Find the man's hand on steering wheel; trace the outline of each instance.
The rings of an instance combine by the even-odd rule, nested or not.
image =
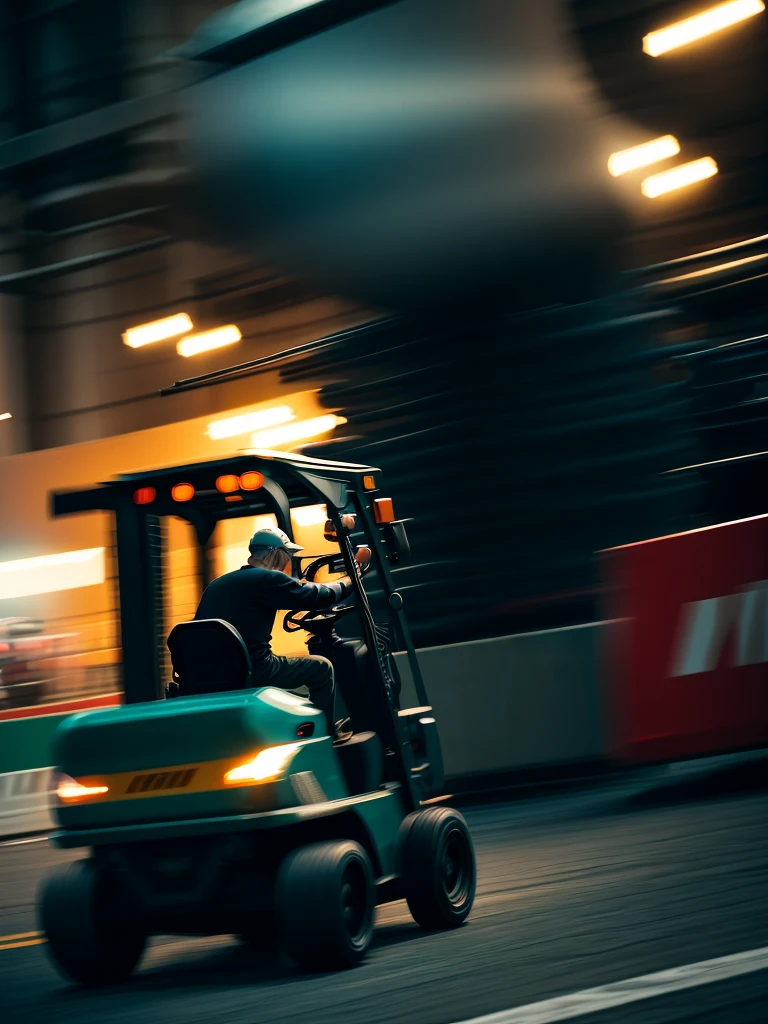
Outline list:
[[[329,609],[304,612],[288,611],[283,620],[283,627],[286,632],[293,632],[306,628],[309,623],[314,622],[333,623],[353,609],[352,605],[341,603]],[[318,570],[324,566],[331,566],[335,560],[340,557],[336,554],[330,554],[313,560],[306,568],[302,574],[305,579],[313,582]],[[369,570],[372,554],[369,547],[359,547],[355,553],[354,559],[357,572],[360,577]],[[339,582],[350,583],[349,575],[344,575]]]

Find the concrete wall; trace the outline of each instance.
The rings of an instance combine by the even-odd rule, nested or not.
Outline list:
[[[419,652],[420,665],[440,729],[447,781],[464,780],[544,767],[564,768],[601,759],[605,752],[599,691],[598,651],[613,624],[598,623],[425,649]],[[0,722],[0,792],[0,836],[49,827],[50,741],[61,714]],[[403,678],[403,706],[416,705],[415,693],[404,656],[396,656]]]
[[[595,623],[419,650],[419,660],[427,690],[438,720],[447,778],[464,778],[553,765],[568,765],[602,758],[605,750],[599,692],[598,645],[611,623]],[[404,679],[404,705],[416,701],[405,659],[398,654],[398,664]]]

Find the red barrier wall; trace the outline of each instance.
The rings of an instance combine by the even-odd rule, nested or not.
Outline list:
[[[608,586],[608,618],[625,620],[606,651],[606,724],[611,754],[633,762],[675,759],[768,745],[768,515],[611,549],[600,554],[604,579]]]

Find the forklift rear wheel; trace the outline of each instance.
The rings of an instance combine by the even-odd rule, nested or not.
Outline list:
[[[419,925],[426,929],[446,929],[460,926],[470,913],[474,899],[476,883],[476,869],[473,845],[465,819],[459,812],[447,807],[434,807],[412,813],[402,823],[400,833],[401,868],[404,890],[410,912]]]
[[[286,950],[300,967],[311,970],[328,970],[355,965],[363,959],[372,940],[375,905],[373,874],[367,853],[358,843],[351,841],[333,841],[314,844],[294,850],[283,861],[278,872],[276,888],[276,912],[279,935]]]
[[[91,861],[82,860],[57,870],[45,881],[39,902],[41,927],[47,939],[49,952],[58,968],[72,980],[88,987],[112,984],[128,979],[138,963],[146,944],[146,935],[121,919],[116,912],[118,906],[108,880],[95,867]]]

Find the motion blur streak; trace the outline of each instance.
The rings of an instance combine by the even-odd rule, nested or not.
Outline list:
[[[668,284],[694,279],[704,276],[718,273],[768,258],[768,253],[761,253],[736,260],[669,278],[664,279],[661,283]]]
[[[103,583],[105,579],[105,549],[100,547],[10,561],[0,563],[0,599],[15,598],[74,589]]]
[[[288,406],[278,406],[273,408],[232,417],[211,422],[206,432],[210,438],[214,440],[230,438],[256,430],[279,425],[295,420],[296,416],[294,410]]]
[[[680,146],[678,141],[673,135],[667,135],[642,144],[612,154],[608,161],[608,168],[611,175],[619,176],[634,170],[665,159],[680,153]]]
[[[644,195],[650,198],[654,198],[666,193],[685,187],[718,174],[718,165],[712,157],[705,157],[698,160],[690,162],[650,176],[642,182],[641,189]]]
[[[564,300],[566,294],[581,301],[602,290],[608,244],[624,228],[623,203],[603,163],[613,148],[602,136],[604,126],[586,70],[573,56],[561,2],[511,3],[506,0],[410,0],[387,6],[213,75],[188,91],[190,155],[202,182],[211,233],[267,255],[270,262],[348,297],[399,310],[495,297],[507,310]],[[249,23],[243,7],[220,14],[231,19],[231,32],[245,34]]]
[[[765,8],[764,0],[731,0],[694,16],[650,33],[643,38],[643,49],[645,53],[655,57],[703,38],[763,12]]]
[[[177,351],[180,356],[188,357],[233,344],[241,340],[242,335],[238,327],[234,325],[228,325],[197,334],[189,335],[177,344]]]
[[[193,324],[187,313],[180,313],[171,316],[126,330],[122,335],[124,344],[132,348],[137,348],[174,337],[192,330]]]
[[[274,428],[253,434],[251,441],[253,447],[257,449],[266,449],[275,448],[330,432],[337,426],[347,422],[345,418],[330,414]]]

